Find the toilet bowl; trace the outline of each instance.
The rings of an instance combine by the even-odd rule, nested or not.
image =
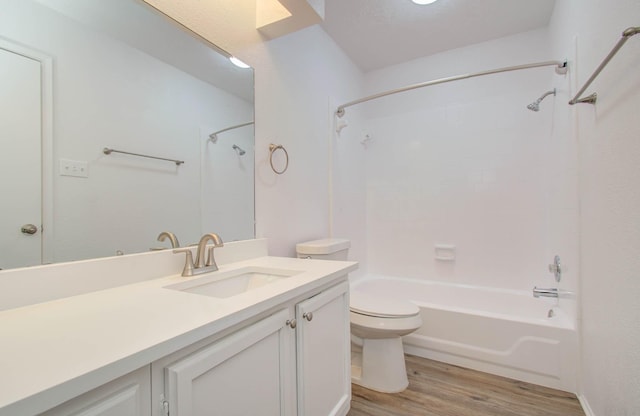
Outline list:
[[[350,311],[352,342],[352,382],[370,389],[386,393],[395,393],[403,391],[408,385],[404,356],[403,346],[401,337],[417,330],[422,323],[418,307],[410,302],[390,300],[359,293],[355,291],[350,294]]]
[[[352,345],[352,382],[370,389],[386,393],[396,393],[404,390],[408,385],[402,341],[401,337],[418,329],[422,323],[418,307],[410,302],[386,299],[352,291],[350,295],[350,321]],[[324,239],[297,244],[296,249],[298,258],[308,258],[332,260],[346,260],[350,242],[344,239]]]

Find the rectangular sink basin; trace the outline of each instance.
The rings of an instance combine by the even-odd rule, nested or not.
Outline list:
[[[255,267],[247,267],[226,272],[213,272],[200,278],[197,278],[189,281],[167,286],[164,288],[203,295],[218,298],[227,298],[241,294],[270,284],[277,281],[302,273],[301,271]]]

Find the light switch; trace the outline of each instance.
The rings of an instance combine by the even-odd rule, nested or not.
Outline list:
[[[88,178],[88,163],[85,161],[77,161],[64,159],[60,159],[59,168],[59,174],[62,176],[72,176],[77,177]]]

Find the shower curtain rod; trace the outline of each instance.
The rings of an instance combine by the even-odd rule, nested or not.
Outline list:
[[[337,117],[342,117],[345,113],[345,108],[368,101],[394,94],[420,88],[449,82],[476,77],[481,76],[499,73],[538,67],[551,66],[556,66],[556,72],[559,74],[565,74],[567,71],[567,61],[546,61],[542,62],[506,67],[474,73],[460,75],[438,79],[408,86],[376,94],[352,101],[339,106],[336,111]]]
[[[571,105],[578,103],[586,103],[595,104],[598,95],[595,93],[585,97],[581,98],[580,97],[600,73],[613,57],[622,47],[630,37],[640,33],[640,27],[629,27],[622,34],[622,36],[610,52],[604,59],[584,85],[569,103]]]
[[[254,124],[254,121],[253,121],[241,124],[232,126],[215,132],[210,134],[209,136],[214,143],[217,139],[217,135],[224,132],[253,124]]]

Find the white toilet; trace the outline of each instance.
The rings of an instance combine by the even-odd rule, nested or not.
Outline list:
[[[370,389],[386,393],[402,392],[408,385],[402,341],[401,337],[418,329],[422,323],[418,307],[407,301],[392,300],[360,293],[356,289],[350,293],[350,311],[352,347],[352,382]],[[345,239],[325,239],[296,244],[297,257],[331,260],[347,260],[350,241]]]

